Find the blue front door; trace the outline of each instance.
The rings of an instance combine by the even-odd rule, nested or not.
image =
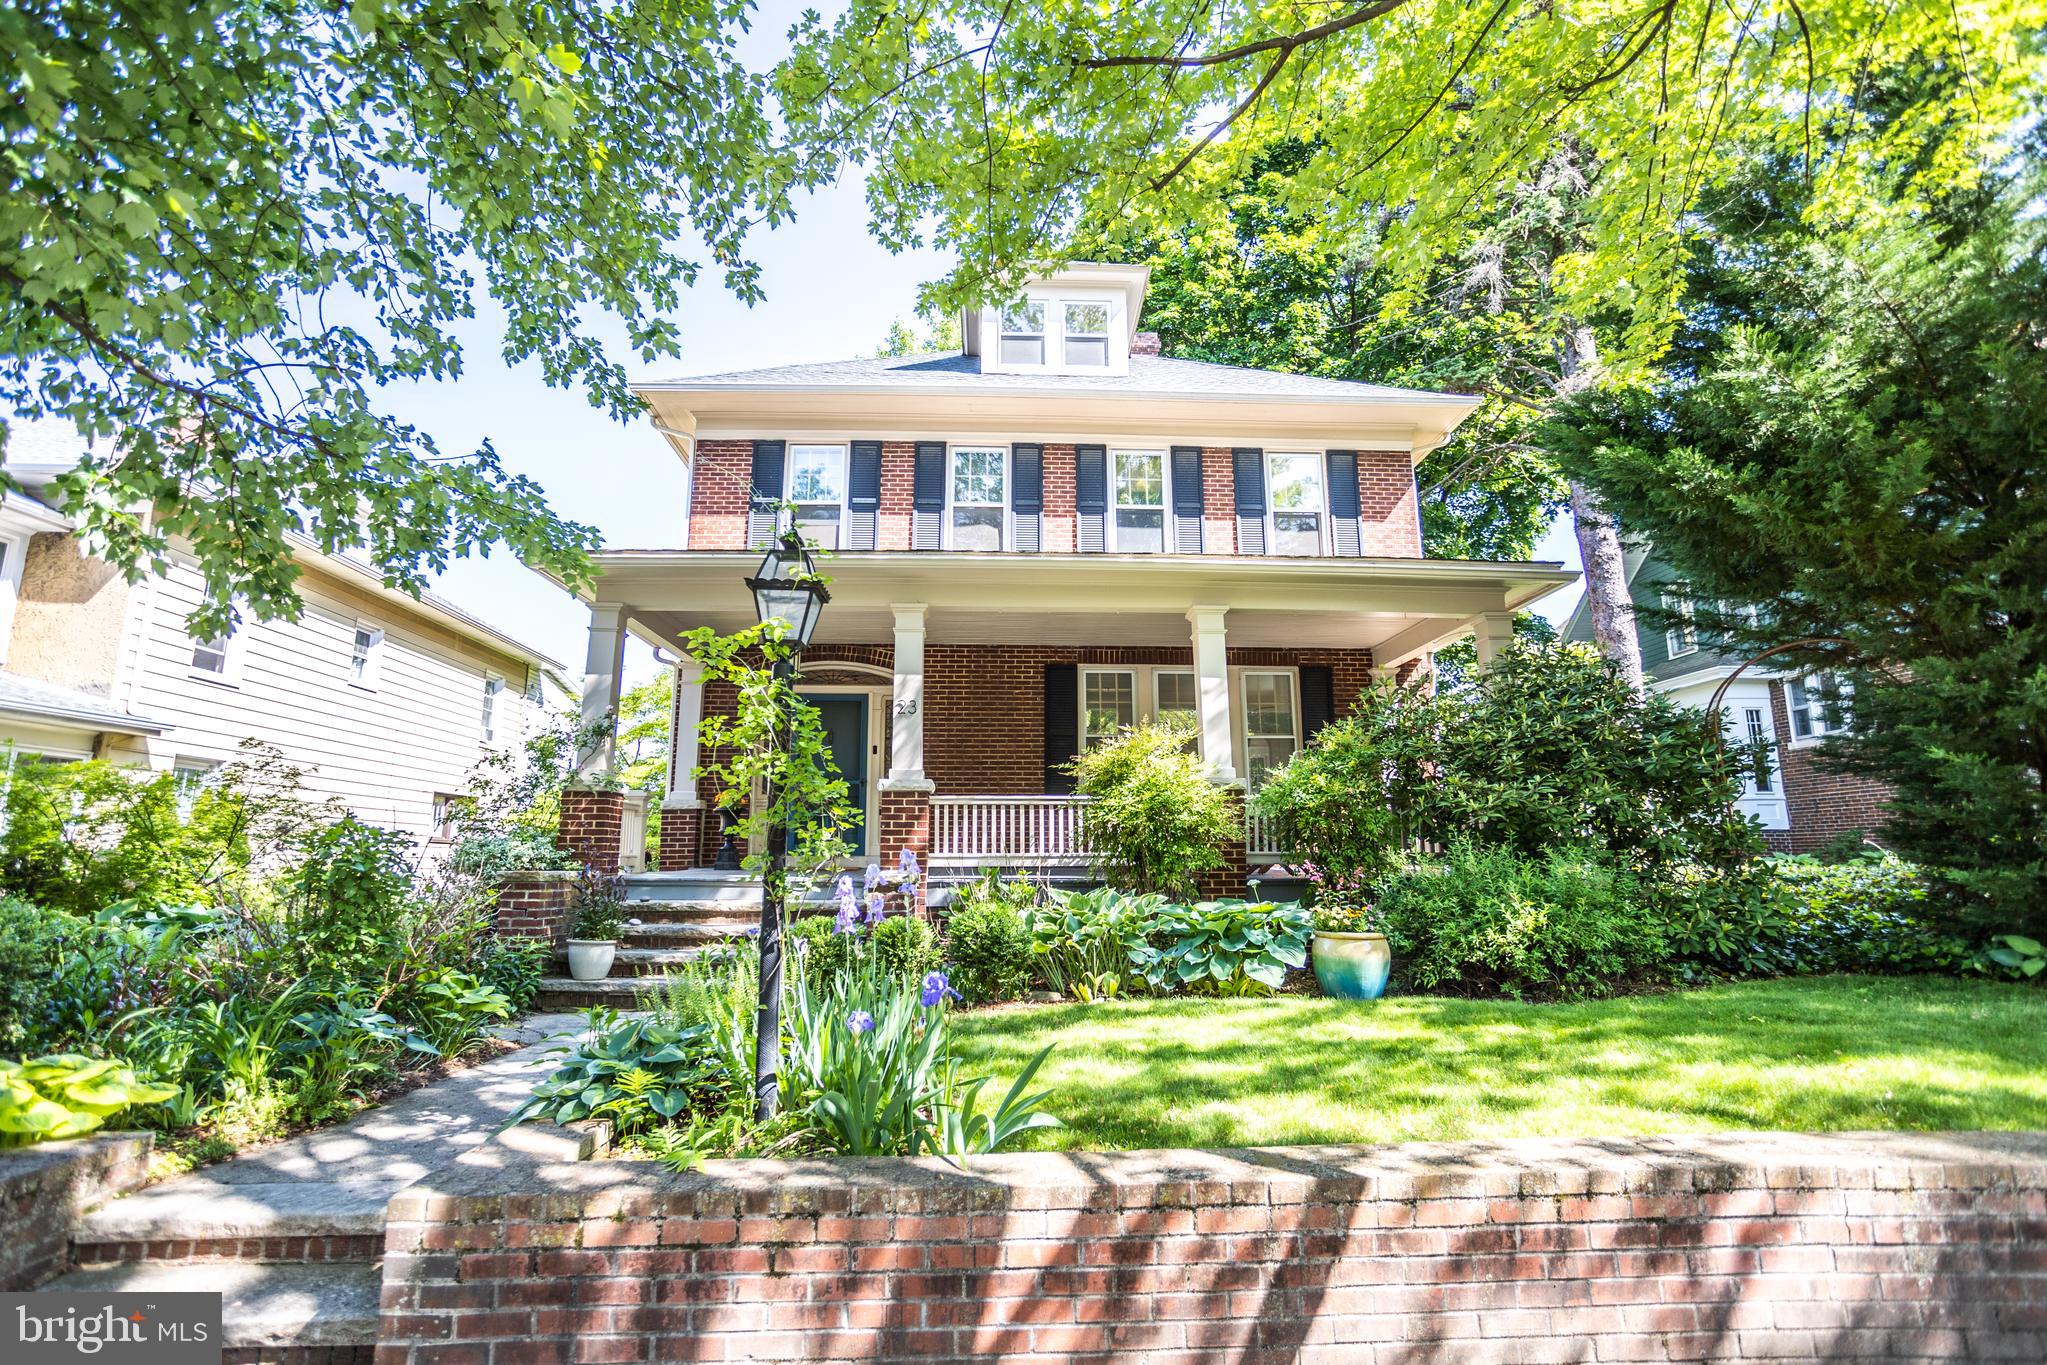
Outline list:
[[[840,834],[857,856],[866,852],[865,810],[867,797],[868,749],[867,724],[868,700],[863,694],[827,694],[805,693],[804,700],[817,709],[833,760],[848,789],[847,800],[854,813]]]

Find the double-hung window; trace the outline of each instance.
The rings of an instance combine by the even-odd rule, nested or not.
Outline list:
[[[1195,675],[1191,670],[1157,669],[1153,675],[1153,719],[1156,724],[1186,731],[1189,751],[1198,751],[1199,733],[1198,686]]]
[[[955,447],[952,452],[952,471],[950,489],[951,549],[970,551],[998,551],[1002,549],[1006,498],[1006,451],[998,447]]]
[[[174,796],[179,820],[189,821],[196,807],[197,799],[219,765],[218,761],[180,756],[174,760],[173,772]]]
[[[1698,645],[1697,632],[1694,620],[1694,604],[1688,586],[1684,584],[1672,584],[1663,590],[1661,596],[1662,608],[1673,617],[1665,631],[1666,655],[1674,659],[1696,652]]]
[[[1262,672],[1246,671],[1238,676],[1243,699],[1246,778],[1254,790],[1269,773],[1284,765],[1300,747],[1299,723],[1293,672]]]
[[[1165,548],[1165,500],[1166,484],[1164,451],[1117,450],[1112,452],[1113,536],[1112,549],[1122,552],[1162,553]]]
[[[1746,741],[1750,746],[1761,746],[1772,739],[1769,720],[1763,707],[1752,706],[1744,708],[1743,717]],[[1754,769],[1748,776],[1748,784],[1752,792],[1758,794],[1771,794],[1774,788],[1772,761],[1767,751],[1757,747],[1757,757]]]
[[[1847,703],[1849,690],[1844,681],[1829,673],[1818,673],[1790,680],[1787,684],[1787,702],[1794,739],[1810,740],[1845,731],[1848,724]]]
[[[481,723],[482,738],[486,743],[495,740],[498,724],[498,701],[505,689],[505,682],[501,677],[487,676],[484,683]]]
[[[1083,749],[1091,749],[1138,722],[1136,674],[1129,670],[1090,670],[1081,673],[1082,697]]]
[[[189,665],[194,673],[225,679],[228,669],[228,653],[230,642],[228,635],[207,639],[195,639]]]
[[[790,448],[787,499],[796,506],[796,527],[805,537],[825,549],[838,548],[847,480],[847,451],[844,445],[795,445]]]
[[[384,638],[384,631],[360,622],[355,628],[349,668],[351,685],[373,689],[377,684]]]
[[[1067,368],[1106,368],[1109,362],[1109,304],[1096,302],[1068,302],[1063,305],[1064,327],[1063,362]]]
[[[1310,453],[1274,453],[1267,455],[1272,528],[1269,552],[1278,555],[1313,556],[1322,554],[1323,482],[1321,457]]]
[[[1045,304],[1035,301],[1027,301],[1004,310],[1001,319],[1000,358],[1004,365],[1029,365],[1042,366],[1045,362]]]

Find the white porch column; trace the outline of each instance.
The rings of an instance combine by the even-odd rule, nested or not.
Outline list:
[[[923,714],[925,626],[926,604],[894,604],[893,679],[890,771],[879,787],[885,791],[932,792],[934,787],[924,772],[924,718]]]
[[[1497,656],[1506,649],[1512,639],[1512,613],[1499,612],[1484,614],[1476,619],[1474,637],[1477,664],[1480,669],[1489,668]]]
[[[1234,746],[1231,719],[1231,701],[1225,629],[1225,607],[1193,607],[1185,614],[1192,626],[1193,650],[1202,751],[1210,763],[1212,780],[1220,784],[1236,784],[1240,780],[1234,765]]]
[[[581,729],[586,733],[599,724],[604,728],[598,738],[580,746],[577,767],[579,777],[590,778],[609,770],[614,765],[617,734],[617,713],[621,695],[625,608],[621,603],[593,603],[580,706]]]
[[[671,716],[670,755],[663,809],[697,809],[700,805],[696,781],[703,699],[702,692],[703,667],[699,661],[686,655],[674,666],[674,703]]]

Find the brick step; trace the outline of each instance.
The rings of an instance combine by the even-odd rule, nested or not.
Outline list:
[[[376,1342],[381,1286],[381,1264],[375,1261],[316,1264],[277,1264],[245,1262],[132,1263],[71,1272],[41,1287],[47,1293],[134,1293],[208,1292],[222,1294],[223,1349],[366,1347]]]
[[[306,1235],[234,1238],[159,1239],[103,1242],[73,1241],[71,1249],[72,1264],[80,1270],[132,1263],[258,1262],[273,1264],[314,1264],[376,1261],[383,1256],[384,1236],[380,1230],[373,1234]]]

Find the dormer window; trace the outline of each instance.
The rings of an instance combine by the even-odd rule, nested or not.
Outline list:
[[[1045,362],[1044,307],[1042,302],[1026,301],[1003,312],[1000,351],[1002,364],[1042,366]]]
[[[1109,362],[1109,306],[1105,303],[1070,302],[1063,304],[1064,320],[1064,364],[1070,368],[1106,368]]]

